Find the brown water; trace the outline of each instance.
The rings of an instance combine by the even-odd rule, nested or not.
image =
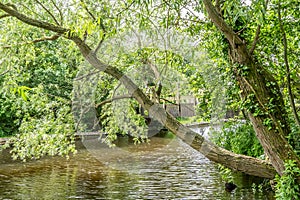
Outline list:
[[[234,180],[238,187],[234,192],[229,193],[224,190],[224,181],[222,181],[216,165],[208,160],[202,155],[195,151],[178,139],[162,138],[152,137],[150,144],[134,145],[130,144],[126,138],[120,139],[116,148],[110,149],[103,145],[96,139],[88,139],[78,144],[78,153],[67,160],[61,157],[45,158],[41,160],[24,163],[11,161],[7,151],[3,151],[0,156],[0,199],[109,199],[210,199],[214,200],[221,199],[251,199],[255,200],[262,199],[270,199],[271,194],[267,192],[253,192],[251,185],[253,181],[258,182],[254,177],[247,176],[239,174],[235,175]]]

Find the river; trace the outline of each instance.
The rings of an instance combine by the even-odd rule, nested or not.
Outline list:
[[[89,138],[77,143],[78,154],[73,155],[68,159],[61,157],[47,157],[40,160],[33,160],[25,163],[11,160],[7,150],[2,151],[0,155],[0,199],[56,199],[111,199],[113,200],[120,199],[209,199],[213,200],[242,199],[249,200],[272,199],[273,194],[267,191],[258,192],[252,189],[252,182],[259,183],[260,179],[238,173],[234,175],[234,181],[237,187],[232,193],[226,192],[224,186],[225,182],[222,180],[216,165],[194,150],[177,138],[170,138],[152,137],[148,144],[133,145],[127,138],[121,138],[117,143],[117,148],[109,148],[105,145],[101,144],[96,138]]]

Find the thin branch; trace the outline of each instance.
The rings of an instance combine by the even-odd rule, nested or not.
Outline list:
[[[0,18],[1,19],[8,17],[10,17],[10,15],[8,14],[3,14],[5,15],[1,15]]]
[[[120,15],[127,10],[129,10],[131,6],[135,3],[135,0],[130,3],[132,4],[130,4],[125,8],[115,15],[118,16]]]
[[[80,0],[81,4],[82,2],[83,7],[93,20],[94,21],[96,21],[96,17],[91,13],[86,4],[84,1],[85,0]]]
[[[0,76],[6,75],[5,74],[11,71],[9,70],[7,70],[3,72],[0,74]]]
[[[97,108],[104,105],[105,104],[112,103],[112,102],[117,100],[124,99],[133,98],[133,96],[128,94],[123,95],[117,96],[116,96],[110,99],[105,100],[95,105],[95,108]]]
[[[27,10],[31,13],[32,13],[41,18],[43,18],[43,16],[35,11],[36,10],[32,9],[25,4],[21,2],[20,5],[25,8],[24,10],[26,9]],[[22,7],[20,10],[22,10],[23,11]]]
[[[121,85],[120,81],[116,87],[115,87],[113,91],[112,96],[115,96],[115,94],[117,90]]]
[[[106,36],[106,32],[104,30],[104,33],[97,46],[94,51],[95,53],[96,55],[97,53],[101,47],[103,43]],[[100,23],[102,23],[101,21]]]
[[[102,37],[99,42],[94,52],[95,52],[96,55],[99,50],[102,44],[103,43],[106,36],[107,32],[102,20],[100,20],[100,26],[103,31],[103,33]]]
[[[296,122],[297,126],[300,127],[300,121],[295,104],[294,96],[291,87],[291,83],[290,70],[288,58],[288,47],[286,35],[283,23],[281,16],[281,3],[279,0],[278,5],[278,17],[280,28],[282,35],[283,44],[284,48],[284,59],[286,70],[287,86],[289,97],[290,102],[292,111]]]
[[[56,18],[50,11],[50,10],[45,7],[40,1],[36,0],[35,0],[46,12],[50,15],[57,25],[60,25]]]
[[[101,70],[97,70],[95,71],[90,73],[79,77],[74,79],[76,81],[81,80],[87,77],[91,76],[100,72],[101,72]]]
[[[255,37],[252,43],[250,50],[249,49],[249,54],[252,55],[256,47],[257,42],[259,41],[259,37],[260,33],[261,25],[258,25],[256,32]]]
[[[106,29],[102,21],[103,20],[100,20],[100,24],[99,24],[101,28],[103,31],[103,35],[94,51],[95,53],[96,55],[97,53],[98,52],[100,48],[103,43],[106,36]],[[83,1],[85,0],[80,0],[83,6],[83,7],[95,23],[96,21],[97,23],[97,19],[93,14],[88,8],[85,2]],[[87,35],[86,36],[87,38]]]
[[[57,39],[62,35],[59,34],[55,34],[57,35],[54,35],[50,37],[45,37],[36,39],[32,41],[27,42],[19,44],[17,45],[23,46],[21,45],[25,45],[37,43],[47,41],[53,41]],[[5,49],[11,48],[14,46],[12,45],[7,45],[2,47]]]
[[[62,27],[63,23],[63,14],[61,10],[54,1],[55,0],[51,0],[51,1],[54,6],[58,11],[60,16],[60,24]]]
[[[159,99],[169,103],[173,105],[180,105],[169,100],[164,98],[161,98]]]
[[[36,43],[46,41],[53,41],[59,38],[60,36],[61,35],[58,34],[54,35],[50,37],[45,37],[33,40],[31,43]]]

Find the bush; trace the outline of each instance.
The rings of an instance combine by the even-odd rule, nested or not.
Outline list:
[[[289,160],[285,163],[285,172],[284,170],[283,176],[279,177],[278,174],[275,179],[277,183],[278,184],[274,187],[276,188],[275,195],[276,199],[283,200],[288,200],[286,199],[295,200],[299,200],[300,198],[300,187],[297,183],[295,178],[300,177],[300,170],[297,166],[295,161]]]
[[[263,149],[258,140],[256,137],[255,132],[251,124],[246,122],[237,121],[231,120],[233,121],[226,122],[221,131],[216,131],[213,133],[212,140],[219,146],[238,154],[241,154],[256,157],[263,155]]]

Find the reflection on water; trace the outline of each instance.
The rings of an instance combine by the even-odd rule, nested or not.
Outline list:
[[[119,147],[112,149],[108,149],[105,145],[101,145],[96,138],[92,139],[87,139],[78,145],[79,150],[77,154],[73,156],[68,160],[60,157],[50,158],[45,158],[41,160],[24,163],[10,161],[5,150],[0,156],[0,199],[214,199],[268,199],[267,193],[253,193],[251,186],[254,177],[237,175],[234,180],[238,187],[233,193],[229,193],[224,190],[224,183],[221,179],[215,164],[209,161],[200,154],[189,147],[178,139],[159,138],[153,137],[149,144],[133,145],[126,138],[120,139],[117,145]]]

